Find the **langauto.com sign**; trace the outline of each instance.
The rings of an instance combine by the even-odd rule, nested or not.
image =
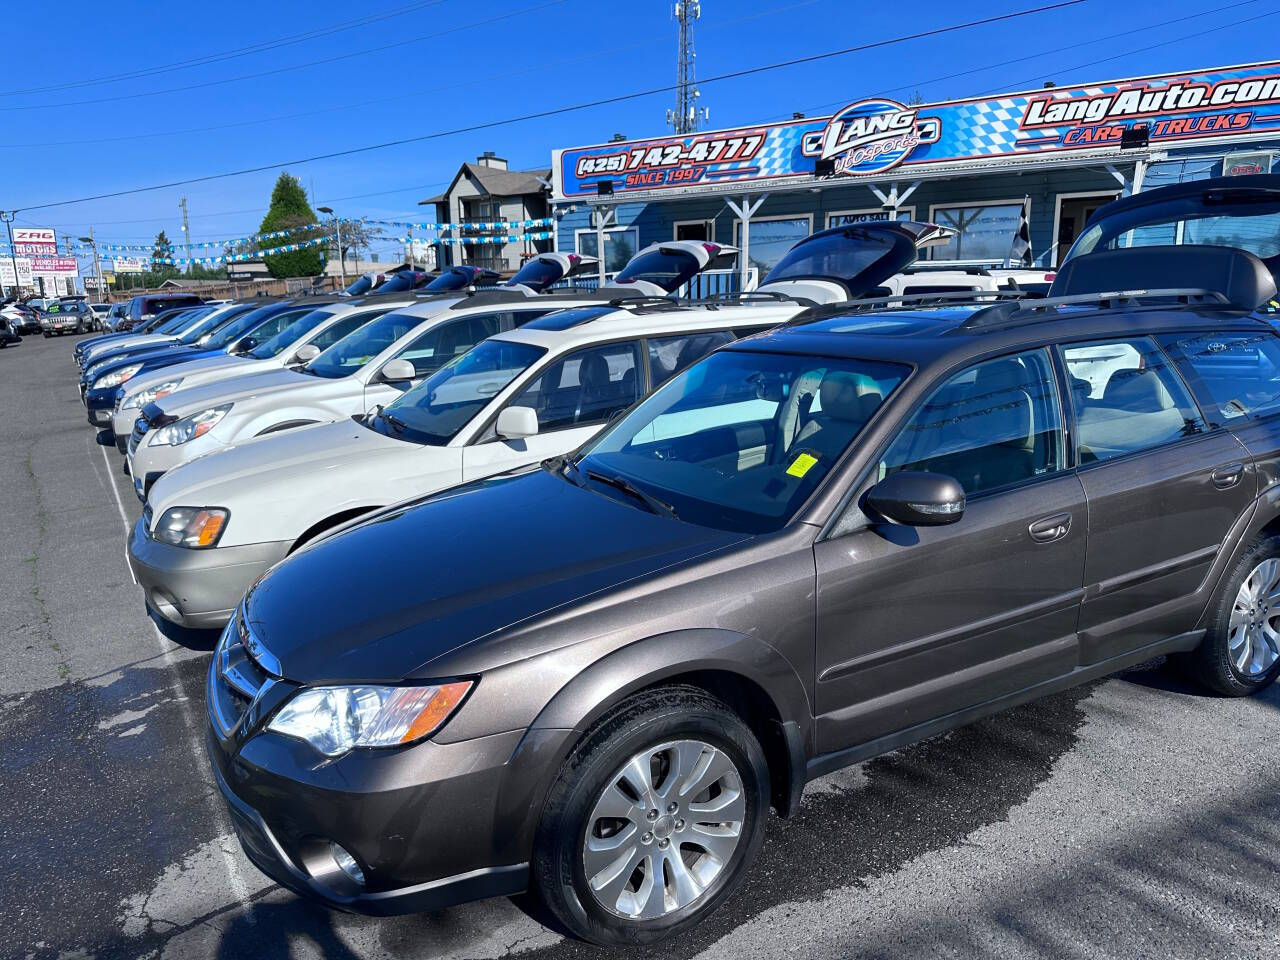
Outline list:
[[[1246,140],[1250,134],[1280,136],[1280,61],[1276,61],[952,101],[907,105],[883,97],[855,100],[831,117],[810,118],[682,136],[619,142],[553,151],[555,197],[565,199],[596,194],[599,183],[608,180],[614,194],[653,192],[714,192],[814,175],[820,161],[837,176],[863,177],[946,164],[959,169],[970,163],[989,168],[993,159],[1063,155],[1083,149],[1117,148],[1126,129],[1145,126],[1151,143],[1206,143],[1218,139]]]
[[[18,256],[47,257],[56,257],[58,253],[56,234],[53,229],[45,228],[20,228],[14,227],[12,231],[13,236],[14,254]]]

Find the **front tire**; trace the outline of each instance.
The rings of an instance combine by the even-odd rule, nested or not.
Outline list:
[[[769,771],[761,745],[742,719],[719,700],[697,688],[681,686],[644,691],[620,703],[594,726],[565,762],[545,804],[535,842],[533,872],[538,893],[556,918],[577,937],[602,945],[629,946],[648,944],[677,934],[700,922],[738,887],[763,841],[769,794]]]
[[[1184,665],[1193,678],[1219,694],[1236,697],[1257,693],[1275,681],[1280,672],[1280,536],[1258,537],[1224,579],[1211,605],[1207,632],[1199,647],[1186,658]]]

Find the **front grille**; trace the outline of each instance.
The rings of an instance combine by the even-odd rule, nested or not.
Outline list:
[[[149,423],[145,414],[140,414],[136,419],[129,440],[128,448],[130,453],[134,453],[139,445],[143,436],[149,431]]]
[[[230,735],[252,705],[276,680],[250,656],[249,648],[255,646],[240,607],[226,626],[216,649],[210,675],[209,706],[219,729],[224,736]]]

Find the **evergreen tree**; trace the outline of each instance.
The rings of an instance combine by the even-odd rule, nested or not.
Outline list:
[[[164,230],[160,230],[156,237],[153,247],[152,254],[153,261],[150,270],[147,274],[147,286],[157,286],[165,280],[179,275],[181,271],[175,266],[170,264],[156,262],[161,259],[172,259],[175,255],[174,248]]]
[[[316,214],[309,205],[305,192],[296,178],[282,172],[273,189],[269,209],[260,226],[259,232],[269,232],[306,225],[317,222]],[[264,262],[270,274],[276,278],[317,276],[324,270],[324,246],[317,246],[304,249],[265,256]],[[267,248],[301,241],[322,235],[322,231],[293,234],[286,238],[265,241],[261,244]]]

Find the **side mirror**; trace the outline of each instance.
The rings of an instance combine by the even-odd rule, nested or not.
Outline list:
[[[506,439],[518,439],[536,435],[539,430],[539,425],[537,413],[533,408],[521,406],[511,406],[504,409],[499,413],[496,423],[496,431],[499,437]]]
[[[962,487],[956,480],[944,474],[904,471],[892,474],[872,487],[866,494],[866,504],[872,512],[891,522],[911,526],[936,526],[954,523],[962,517],[965,507],[965,495]]]
[[[259,344],[257,339],[251,336],[246,336],[237,342],[233,351],[235,354],[246,354]]]
[[[410,361],[403,359],[393,359],[385,363],[380,372],[381,379],[390,382],[399,382],[412,380],[417,376],[416,369]]]
[[[321,351],[315,344],[306,344],[298,349],[293,358],[293,363],[303,364],[307,363],[319,356]]]

